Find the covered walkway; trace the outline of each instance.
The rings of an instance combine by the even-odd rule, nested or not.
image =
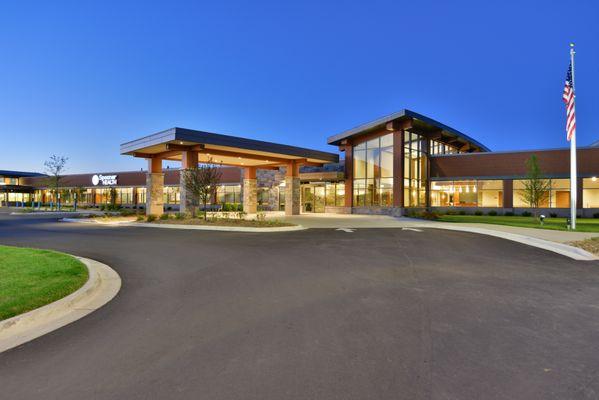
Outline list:
[[[163,170],[163,160],[180,161],[182,169],[192,168],[201,163],[214,163],[220,165],[241,167],[244,171],[243,184],[243,206],[246,213],[255,213],[257,209],[257,191],[256,170],[261,169],[278,169],[282,167],[286,169],[285,186],[285,215],[296,215],[300,214],[300,186],[299,169],[301,165],[318,166],[328,163],[335,163],[339,161],[338,154],[238,137],[180,128],[174,128],[121,144],[121,154],[148,159],[148,168],[146,186],[146,214],[161,215],[164,207],[163,200],[164,175]],[[186,192],[185,185],[180,182],[180,209],[183,213],[190,202]]]

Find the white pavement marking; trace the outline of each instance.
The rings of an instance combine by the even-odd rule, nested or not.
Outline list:
[[[352,233],[356,230],[355,229],[349,228],[337,228],[336,231],[342,231],[348,233]]]
[[[420,232],[424,232],[420,229],[414,228],[405,227],[401,229],[404,230],[411,231]]]

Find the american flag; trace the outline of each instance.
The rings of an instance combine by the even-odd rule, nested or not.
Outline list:
[[[575,99],[572,78],[572,64],[570,63],[567,74],[566,79],[565,85],[563,93],[563,99],[566,105],[567,117],[566,129],[567,131],[567,140],[570,141],[575,133],[576,129],[575,103]]]

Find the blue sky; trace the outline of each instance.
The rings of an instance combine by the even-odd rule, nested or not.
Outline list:
[[[78,1],[1,2],[0,9],[0,138],[3,142],[0,169],[43,170],[43,162],[51,153],[69,156],[68,173],[127,170],[145,167],[144,161],[119,155],[119,143],[175,126],[230,134],[331,151],[337,150],[326,144],[326,137],[403,108],[412,109],[471,135],[494,150],[566,147],[561,94],[568,62],[568,42],[577,43],[576,78],[577,88],[578,143],[585,146],[599,138],[599,6],[596,1],[557,2],[541,1],[366,1],[362,2],[304,1],[299,2],[263,1],[163,1]]]

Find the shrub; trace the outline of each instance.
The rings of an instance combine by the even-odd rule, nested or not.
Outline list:
[[[266,213],[262,212],[258,212],[256,216],[256,220],[259,221],[265,221],[266,219]]]
[[[156,220],[156,215],[150,214],[152,215],[148,215],[146,219],[147,222],[152,222]]]
[[[478,216],[482,216],[483,214],[484,213],[480,210],[476,210],[474,213],[474,215]]]
[[[447,213],[445,214],[450,215],[457,215],[457,212],[454,210],[449,210],[445,212]]]
[[[160,215],[159,219],[162,220],[168,220],[169,218],[169,214],[165,213],[161,215]]]
[[[505,212],[504,215],[505,216],[514,216],[514,212],[507,211],[509,212]]]
[[[551,218],[555,218],[557,217],[557,213],[555,213],[553,212],[549,214]]]
[[[523,211],[521,215],[524,217],[530,217],[532,215],[531,212],[527,211]]]
[[[139,222],[144,220],[145,218],[144,216],[140,215],[138,215],[136,220]]]
[[[498,213],[496,212],[498,211],[492,210],[488,212],[488,215],[491,216],[497,216]]]
[[[595,219],[599,218],[599,213],[594,213],[593,216],[593,218],[597,218]]]
[[[428,220],[435,220],[439,219],[439,214],[433,211],[423,211],[420,215],[421,218]]]
[[[223,212],[227,212],[231,211],[231,207],[229,203],[223,203],[222,206],[222,210]]]
[[[242,211],[237,211],[236,213],[236,217],[241,220],[245,218],[246,213]]]
[[[457,213],[460,215],[466,215],[466,211],[465,210],[461,210]]]
[[[175,219],[180,220],[184,219],[184,214],[180,212],[176,212],[178,213],[175,213]]]

